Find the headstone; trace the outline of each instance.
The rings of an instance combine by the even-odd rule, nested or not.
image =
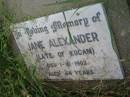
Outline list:
[[[16,24],[12,26],[13,32],[14,37],[19,48],[24,58],[25,62],[29,68],[30,68],[35,65],[39,74],[43,79],[48,80],[96,80],[119,79],[123,79],[123,75],[119,60],[117,55],[113,47],[111,38],[111,34],[108,25],[106,14],[102,4],[100,3],[99,3],[97,4],[83,7],[54,14],[47,17],[43,17],[28,21]]]

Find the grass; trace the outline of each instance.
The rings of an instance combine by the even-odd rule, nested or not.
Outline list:
[[[33,72],[31,72],[27,69],[25,64],[20,62],[20,60],[19,59],[15,57],[15,55],[12,50],[10,44],[10,29],[9,29],[11,22],[12,24],[15,20],[15,16],[14,16],[7,11],[3,4],[3,2],[4,1],[0,0],[0,97],[100,97],[98,96],[103,97],[103,96],[110,97],[129,97],[130,95],[130,78],[127,78],[123,81],[116,82],[116,85],[113,84],[115,83],[110,83],[106,85],[107,84],[102,83],[102,81],[97,85],[91,88],[87,87],[83,89],[66,90],[53,86],[46,82],[37,78],[35,74],[35,68]]]

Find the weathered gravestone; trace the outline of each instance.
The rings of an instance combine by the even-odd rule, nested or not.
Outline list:
[[[61,13],[56,14],[45,17],[39,18],[35,20],[25,22],[15,25],[15,31],[18,32],[15,38],[22,53],[28,66],[33,63],[38,63],[37,68],[42,69],[41,76],[47,79],[56,80],[79,80],[82,82],[82,80],[92,80],[99,79],[97,80],[110,79],[123,79],[123,75],[120,66],[120,60],[123,63],[125,71],[125,75],[129,76],[129,63],[126,62],[130,55],[129,50],[130,46],[129,45],[130,41],[128,32],[130,31],[129,25],[129,17],[128,6],[126,5],[126,1],[118,0],[98,0],[100,1],[94,0],[82,0],[78,3],[74,3],[52,4],[43,6],[41,5],[34,8],[38,9],[33,11],[33,8],[23,7],[24,4],[18,6],[17,4],[22,4],[15,1],[16,6],[13,6],[15,10],[14,11],[16,14],[18,21],[24,20],[24,16],[39,16],[46,15],[57,12],[61,12]],[[110,35],[110,30],[108,26],[105,11],[103,11],[103,7],[101,5],[93,9],[94,5],[87,7],[79,8],[77,11],[73,10],[62,12],[63,11],[67,9],[74,8],[81,6],[85,6],[89,4],[92,4],[103,1],[105,6],[104,6],[107,10],[108,17],[110,21],[112,29],[115,35],[118,48],[121,59],[117,58],[115,46],[116,45],[112,45],[113,39]],[[73,25],[67,25],[66,21],[73,21]],[[74,81],[71,82],[71,87],[78,87],[74,83]],[[67,84],[61,82],[61,85],[64,84],[69,86],[68,81]],[[95,23],[92,18],[92,17],[96,17]],[[46,61],[44,60],[45,56],[47,57]],[[78,83],[79,87],[81,85],[79,81]],[[83,81],[83,82],[87,83],[89,81]],[[30,1],[31,7],[33,5]],[[85,8],[85,11],[81,10]],[[82,64],[82,66],[77,65],[80,64]],[[23,9],[28,9],[28,11]],[[123,15],[125,11],[125,16]],[[39,58],[42,60],[40,62]],[[58,77],[59,73],[61,75]],[[55,77],[52,75],[57,75]],[[13,8],[9,6],[9,8]],[[43,52],[47,52],[46,54]],[[47,63],[43,65],[43,63]],[[28,33],[31,32],[31,34]],[[61,73],[58,72],[61,71]],[[88,21],[88,26],[87,24]],[[34,33],[37,32],[39,33]],[[39,60],[34,60],[37,59]],[[57,66],[59,67],[54,67]],[[45,66],[50,66],[48,67]]]
[[[77,9],[67,11],[58,13],[47,17],[43,17],[36,19],[32,21],[29,21],[17,24],[13,26],[13,33],[14,37],[27,65],[30,67],[33,65],[36,65],[37,71],[43,79],[48,80],[92,80],[97,79],[101,80],[106,79],[123,79],[123,75],[121,70],[119,61],[117,56],[112,46],[110,31],[108,27],[106,16],[104,9],[102,5],[103,4],[96,4],[94,5],[88,6]]]

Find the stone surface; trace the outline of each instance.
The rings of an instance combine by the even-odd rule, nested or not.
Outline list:
[[[22,22],[22,23],[14,25],[13,29],[14,29],[13,33],[18,46],[25,60],[26,64],[30,67],[31,67],[35,64],[37,70],[43,79],[50,80],[95,80],[100,79],[98,80],[115,79],[123,79],[123,75],[121,70],[119,61],[117,56],[112,46],[110,31],[108,26],[105,12],[103,7],[102,4],[96,4],[94,5],[88,6],[77,9],[62,12],[45,17],[38,18],[31,21]]]
[[[41,12],[42,14],[42,7],[45,6],[51,5],[57,3],[64,1],[65,0],[6,0],[6,1],[9,6],[8,7],[12,9],[14,9],[14,11],[18,13],[20,15],[23,13],[27,15],[33,15],[38,12]]]
[[[63,11],[69,9],[75,8],[92,4],[99,2],[103,2],[103,3],[105,6],[106,12],[108,16],[109,24],[110,24],[111,32],[113,32],[113,37],[114,37],[116,41],[115,42],[117,46],[118,52],[120,57],[119,57],[125,71],[125,78],[129,77],[130,73],[130,63],[128,60],[130,57],[130,15],[127,3],[126,4],[126,0],[80,0],[79,2],[55,4],[50,5],[46,6],[39,6],[35,7],[39,10],[35,11],[32,11],[35,9],[27,9],[30,10],[26,13],[23,12],[21,8],[21,0],[8,0],[4,0],[7,1],[6,4],[10,11],[15,13],[16,15],[17,21],[23,21],[29,19],[25,17],[38,17],[47,15],[58,12]],[[57,85],[58,87],[62,86],[61,87],[72,89],[85,87],[92,87],[100,84],[100,81],[74,81],[70,82],[56,82],[54,83],[53,81],[53,86],[54,84]],[[111,88],[115,88],[120,84],[118,83],[123,81],[121,80],[122,81],[118,80],[120,81],[115,80],[117,81],[103,81],[104,85],[106,85]],[[17,4],[19,6],[16,6],[16,2]],[[8,2],[12,2],[12,3],[8,3]],[[25,0],[24,0],[25,2],[27,1]],[[44,0],[43,1],[44,3]],[[13,2],[14,1],[14,4]]]
[[[22,21],[27,19],[31,17],[32,19],[32,17],[36,17],[48,15],[54,13],[62,11],[69,9],[75,8],[79,6],[79,5],[83,5],[82,6],[87,4],[88,5],[91,1],[91,3],[97,1],[95,0],[79,0],[79,3],[78,0],[76,1],[78,2],[70,2],[68,3],[63,1],[70,1],[68,0],[5,0],[6,4],[9,9],[10,10],[16,14],[17,21]],[[57,1],[59,2],[56,2]]]

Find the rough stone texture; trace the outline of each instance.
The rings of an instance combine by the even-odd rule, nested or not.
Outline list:
[[[69,9],[78,7],[86,5],[93,4],[99,2],[104,2],[104,3],[107,13],[109,20],[110,26],[116,40],[118,51],[119,49],[119,53],[121,61],[125,70],[125,75],[127,78],[130,74],[130,62],[128,62],[128,59],[130,59],[130,16],[127,3],[126,4],[126,0],[82,0],[79,2],[69,3],[65,3],[44,5],[36,3],[35,6],[36,7],[32,7],[34,4],[30,2],[30,6],[28,3],[24,3],[29,0],[6,0],[7,5],[8,3],[8,8],[12,10],[15,14],[16,12],[17,21],[21,21],[26,19],[25,17],[29,16],[34,17],[44,16],[50,14],[62,11]],[[77,87],[78,88],[84,87],[84,83],[85,84],[85,88],[88,84],[91,86],[98,84],[101,82],[99,81],[91,81],[92,84],[90,85],[90,83],[89,81],[87,82],[82,81],[82,82],[62,82],[58,84],[57,85],[69,87],[73,88]],[[113,84],[117,84],[119,82],[117,81],[110,81],[110,86],[113,86]],[[46,0],[42,0],[42,2],[48,1]],[[41,1],[39,0],[35,0],[36,2]],[[106,82],[108,81],[104,81],[104,85]]]
[[[109,30],[106,18],[106,13],[104,13],[104,8],[101,3],[99,4],[95,4],[90,6],[86,6],[79,9],[77,13],[74,12],[77,10],[73,10],[65,11],[63,16],[62,12],[52,15],[47,17],[49,18],[44,17],[35,19],[27,23],[28,22],[22,22],[22,24],[18,24],[14,26],[14,30],[13,33],[18,46],[21,52],[21,53],[24,57],[27,66],[32,66],[34,63],[37,69],[37,70],[41,76],[40,77],[47,80],[63,80],[94,80],[98,79],[102,80],[115,79],[123,79],[123,77],[120,66],[119,61],[116,55],[111,42],[111,37],[110,30]],[[38,48],[34,50],[32,45],[31,45],[30,41],[34,41],[36,42],[41,41],[44,47],[45,48]],[[69,40],[68,33],[70,30],[73,40],[73,45],[69,45],[67,44],[71,42],[66,42],[66,39]],[[37,30],[37,35],[32,27],[36,28],[34,29],[40,29],[37,27],[42,27],[42,32]],[[65,25],[65,21],[65,17],[68,24],[68,26],[69,31],[63,25],[64,23]],[[56,21],[59,21],[58,24],[62,23],[61,24],[62,29],[55,26],[57,25]],[[54,56],[48,58],[45,53],[51,53],[51,56]],[[64,52],[63,56],[59,56],[59,52],[63,51]],[[98,17],[96,23],[93,19],[94,16]],[[26,30],[22,29],[20,32],[21,27],[22,28],[26,28]],[[83,40],[79,42],[78,42],[77,39]],[[85,22],[84,19],[88,20],[88,22]],[[83,20],[80,22],[78,20],[78,19]],[[31,30],[27,30],[26,26],[27,27]],[[33,29],[34,33],[31,34],[31,33]],[[77,55],[76,52],[80,52]],[[77,62],[81,63],[77,65]],[[81,24],[79,25],[76,23],[80,23]],[[78,12],[78,17],[77,15]],[[71,21],[71,26],[70,24]],[[31,48],[30,50],[28,49]]]

